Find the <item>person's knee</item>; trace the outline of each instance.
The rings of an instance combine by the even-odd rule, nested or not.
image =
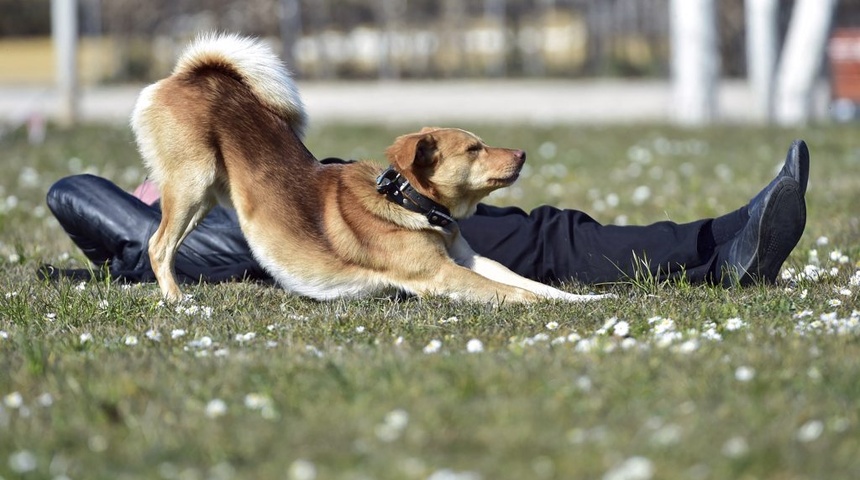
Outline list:
[[[57,209],[69,202],[72,197],[80,196],[75,192],[93,192],[104,186],[102,185],[108,181],[100,177],[90,174],[77,174],[62,178],[53,183],[46,194],[46,201],[52,212],[56,213]]]

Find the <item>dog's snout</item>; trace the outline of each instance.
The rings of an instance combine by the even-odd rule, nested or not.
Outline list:
[[[515,150],[514,153],[515,158],[519,160],[524,162],[526,158],[526,152],[522,150]]]

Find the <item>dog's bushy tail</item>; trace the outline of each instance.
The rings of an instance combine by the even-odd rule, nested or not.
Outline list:
[[[205,69],[221,69],[233,71],[259,100],[281,116],[291,127],[297,135],[301,136],[306,123],[306,114],[291,73],[269,46],[259,40],[234,34],[221,34],[212,33],[199,36],[181,55],[172,74],[178,76],[200,72]]]

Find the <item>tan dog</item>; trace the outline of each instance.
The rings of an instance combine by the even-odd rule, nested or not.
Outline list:
[[[218,201],[234,206],[250,248],[261,265],[288,291],[321,300],[366,296],[395,288],[420,295],[438,294],[464,300],[520,302],[546,298],[580,301],[603,297],[599,295],[573,295],[519,276],[498,263],[475,254],[460,234],[454,219],[472,215],[478,202],[493,190],[514,183],[526,158],[523,151],[488,147],[476,136],[463,130],[434,128],[397,138],[386,153],[393,168],[380,177],[380,168],[371,163],[324,165],[317,161],[300,140],[305,120],[303,108],[288,71],[266,46],[248,38],[223,35],[199,38],[182,56],[171,76],[142,90],[132,117],[132,126],[145,163],[162,192],[162,222],[149,243],[150,261],[164,297],[172,302],[182,299],[173,270],[175,252],[185,237]]]

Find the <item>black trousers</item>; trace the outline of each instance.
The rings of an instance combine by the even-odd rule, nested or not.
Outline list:
[[[646,226],[604,226],[583,212],[544,206],[527,213],[514,207],[502,208],[481,204],[474,216],[459,222],[462,234],[476,252],[501,263],[520,275],[544,282],[575,280],[587,283],[619,282],[644,274],[661,279],[684,278],[693,283],[713,282],[720,269],[717,264],[720,248],[746,224],[746,207],[716,219],[708,219],[682,224],[665,221]],[[157,205],[149,206],[106,179],[90,175],[76,175],[56,181],[47,194],[48,206],[68,235],[94,264],[107,267],[115,278],[135,282],[154,281],[147,253],[148,241],[160,222],[161,212]],[[177,252],[176,271],[180,281],[189,282],[252,279],[264,280],[270,278],[253,257],[232,210],[216,207],[185,240]]]

